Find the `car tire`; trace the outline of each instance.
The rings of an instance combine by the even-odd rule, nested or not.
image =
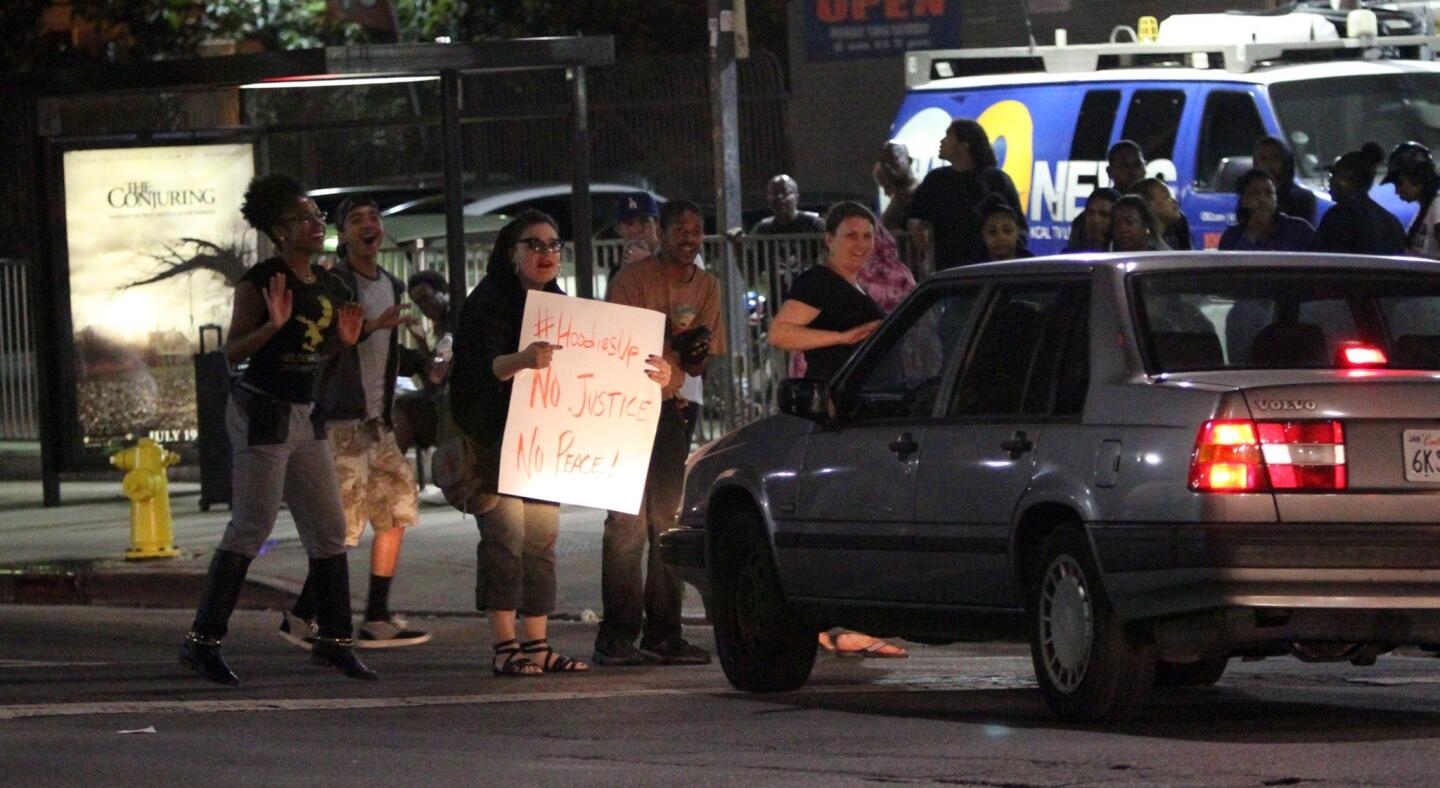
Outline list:
[[[1058,718],[1069,721],[1092,722],[1125,720],[1145,705],[1154,681],[1156,661],[1153,646],[1128,631],[1115,614],[1104,591],[1100,575],[1083,533],[1078,526],[1064,525],[1049,533],[1039,546],[1029,597],[1032,662],[1044,700]]]
[[[750,692],[782,692],[800,688],[808,679],[816,660],[817,631],[807,627],[787,603],[759,520],[747,512],[728,514],[715,536],[711,576],[716,650],[723,671],[734,688]]]
[[[1158,687],[1198,687],[1211,686],[1218,682],[1228,666],[1229,659],[1223,657],[1202,660],[1191,663],[1177,663],[1160,660],[1156,665],[1154,685]]]

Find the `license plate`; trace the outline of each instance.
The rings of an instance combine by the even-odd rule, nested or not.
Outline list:
[[[1405,473],[1407,481],[1417,482],[1440,483],[1440,430],[1405,430],[1403,436]]]

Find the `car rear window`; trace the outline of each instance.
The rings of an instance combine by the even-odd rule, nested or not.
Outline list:
[[[1164,372],[1242,368],[1292,369],[1334,367],[1346,342],[1361,342],[1378,347],[1387,355],[1389,368],[1440,370],[1440,276],[1373,271],[1214,269],[1205,271],[1137,274],[1130,277],[1130,290],[1148,370]]]

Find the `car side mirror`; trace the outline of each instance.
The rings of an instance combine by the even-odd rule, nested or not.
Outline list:
[[[777,393],[779,410],[783,413],[818,422],[828,420],[830,402],[829,385],[827,380],[811,378],[789,378],[780,382]]]

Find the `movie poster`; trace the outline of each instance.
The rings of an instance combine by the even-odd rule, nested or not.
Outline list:
[[[254,173],[252,146],[248,143],[68,151],[63,157],[71,310],[75,352],[79,426],[84,447],[94,447],[148,436],[167,446],[195,441],[197,431],[194,361],[200,325],[228,326],[233,286],[254,259],[254,234],[248,231],[239,211],[246,185]]]

